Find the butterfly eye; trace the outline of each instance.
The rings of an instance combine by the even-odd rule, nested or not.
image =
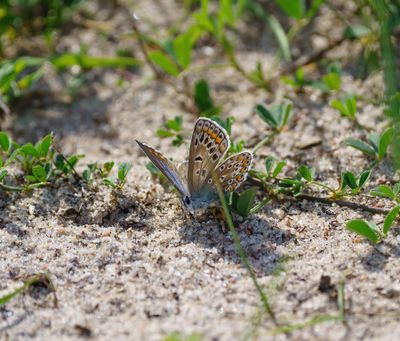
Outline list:
[[[184,201],[186,205],[190,205],[191,201],[189,197],[187,196],[185,196]]]

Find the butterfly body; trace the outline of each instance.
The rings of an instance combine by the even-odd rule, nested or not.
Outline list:
[[[211,203],[216,201],[218,197],[214,184],[214,179],[218,179],[224,192],[234,192],[246,178],[252,163],[252,154],[249,152],[242,152],[232,156],[222,162],[227,151],[230,145],[229,137],[225,129],[215,122],[206,118],[199,118],[195,124],[192,136],[187,167],[187,187],[184,183],[179,175],[178,171],[172,163],[158,151],[151,147],[141,142],[137,142],[143,151],[160,171],[162,172],[181,194],[184,206],[192,213],[200,209],[208,207]]]

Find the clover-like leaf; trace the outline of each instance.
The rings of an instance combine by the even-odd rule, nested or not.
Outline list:
[[[391,142],[394,135],[394,129],[392,126],[384,131],[380,137],[378,147],[378,154],[380,161],[385,155],[388,147]]]
[[[298,172],[307,182],[311,182],[313,180],[315,172],[315,170],[304,165],[303,165],[298,168]]]
[[[396,196],[392,189],[389,186],[385,185],[380,185],[369,192],[371,193],[370,194],[374,196],[385,197],[394,200]]]
[[[371,242],[376,243],[380,240],[380,236],[377,232],[377,228],[375,224],[374,223],[365,221],[361,219],[355,219],[347,222],[346,227],[351,231],[357,233],[357,234],[366,238],[371,241]]]
[[[0,131],[0,146],[3,151],[7,152],[10,150],[12,143],[11,139],[7,133],[2,131]]]
[[[47,155],[52,142],[53,138],[52,134],[49,134],[41,139],[36,145],[36,149],[41,157],[46,157]]]
[[[400,206],[396,206],[388,213],[384,221],[383,230],[384,235],[386,236],[390,230],[392,226],[394,221],[395,221],[399,214],[400,208]]]
[[[360,151],[372,157],[376,157],[376,152],[374,148],[371,145],[364,142],[360,140],[352,138],[348,138],[344,141],[344,145],[345,144],[359,150]]]

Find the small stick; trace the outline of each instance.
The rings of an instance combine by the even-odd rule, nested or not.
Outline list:
[[[337,199],[333,199],[326,197],[322,197],[305,194],[302,194],[294,198],[286,195],[286,199],[294,201],[298,201],[298,199],[302,199],[310,201],[319,202],[325,204],[330,205],[334,203],[342,207],[346,207],[357,210],[361,210],[369,212],[374,214],[378,214],[387,215],[390,211],[390,210],[378,208],[345,200]],[[248,181],[254,185],[262,189],[265,189],[261,181],[252,177],[248,177]]]

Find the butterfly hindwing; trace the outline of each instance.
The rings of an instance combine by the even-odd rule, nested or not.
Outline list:
[[[165,157],[159,152],[153,148],[141,142],[136,140],[136,141],[140,147],[147,156],[153,163],[167,178],[175,187],[182,195],[188,195],[187,190],[185,186],[180,178],[176,169],[174,165]]]
[[[213,121],[205,118],[200,118],[196,122],[192,136],[189,155],[188,170],[188,185],[189,191],[192,196],[197,193],[201,192],[208,184],[212,174],[219,162],[222,160],[230,145],[229,137],[225,130],[220,125]]]
[[[220,181],[223,192],[232,192],[236,190],[247,177],[249,171],[251,167],[253,158],[252,153],[245,151],[230,157],[221,164],[216,170],[216,178]]]

